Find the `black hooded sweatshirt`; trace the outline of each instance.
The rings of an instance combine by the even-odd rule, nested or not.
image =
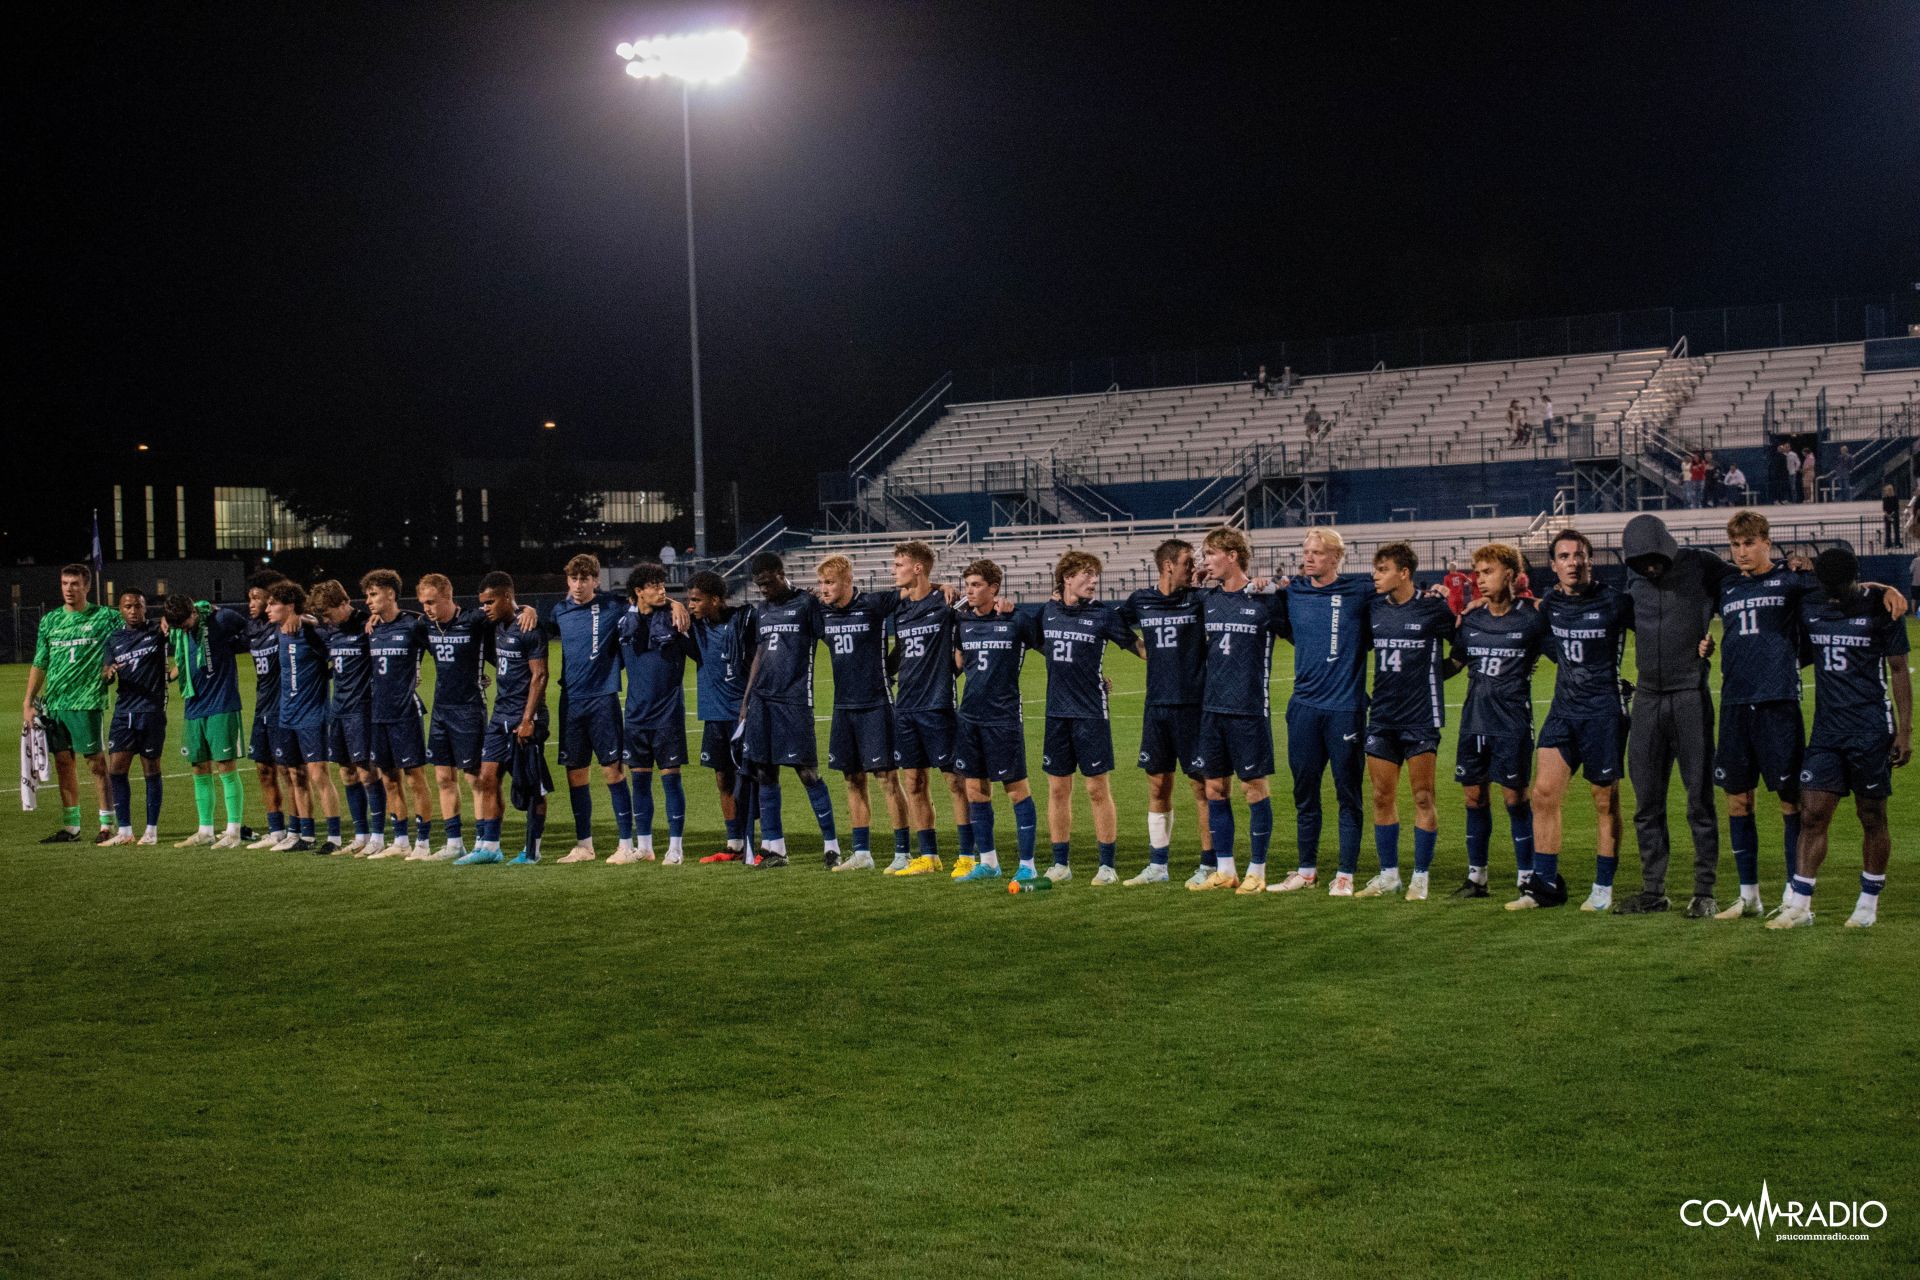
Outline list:
[[[1638,688],[1650,693],[1667,693],[1706,688],[1709,662],[1697,652],[1716,608],[1720,583],[1737,569],[1717,555],[1694,548],[1680,548],[1660,517],[1646,513],[1632,519],[1623,530],[1622,552],[1629,565],[1628,591],[1633,601]],[[1651,562],[1665,565],[1656,580],[1642,572]]]

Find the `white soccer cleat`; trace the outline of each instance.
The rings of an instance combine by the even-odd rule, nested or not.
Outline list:
[[[1203,865],[1196,868],[1192,875],[1185,881],[1185,885],[1188,889],[1197,891],[1206,888],[1209,878],[1215,873]]]
[[[216,839],[212,833],[198,831],[183,840],[176,842],[173,847],[179,849],[201,847],[211,847]]]
[[[245,846],[251,850],[271,850],[283,840],[284,832],[274,833],[269,832]]]
[[[1056,884],[1063,883],[1071,880],[1072,872],[1069,866],[1056,864],[1048,867],[1044,873],[1045,878]]]
[[[270,847],[270,851],[277,851],[282,852],[291,850],[299,841],[301,837],[297,831],[289,829]]]
[[[890,875],[897,875],[906,870],[912,860],[908,854],[896,851],[890,864],[883,870],[883,874]]]
[[[561,863],[579,863],[595,861],[596,856],[595,852],[590,843],[581,843],[575,845],[569,852],[558,860]]]
[[[1612,908],[1612,886],[1595,885],[1591,889],[1589,895],[1581,905],[1580,911],[1590,913],[1606,913]]]
[[[651,848],[635,849],[635,860],[641,862],[647,862],[656,861],[656,856],[655,851]]]
[[[369,860],[375,860],[399,858],[404,859],[409,851],[397,845],[388,845],[382,844],[370,847],[364,856]]]
[[[350,855],[358,855],[367,842],[368,838],[364,833],[355,833],[341,848],[339,852]]]
[[[134,843],[140,846],[157,846],[159,842],[157,833],[151,832],[147,832],[140,836]]]
[[[1864,904],[1857,905],[1853,912],[1844,923],[1844,928],[1868,928],[1873,926],[1877,919],[1877,907]]]
[[[1429,893],[1430,872],[1413,872],[1405,896],[1405,901],[1424,901],[1428,899]]]
[[[422,860],[432,862],[451,862],[465,855],[465,851],[462,845],[449,843],[438,850],[427,854]]]
[[[1328,892],[1330,896],[1351,898],[1355,893],[1352,874],[1342,872],[1336,874]]]
[[[384,840],[377,837],[369,837],[353,855],[357,858],[371,858],[382,853],[386,846]]]
[[[622,866],[631,864],[639,860],[636,852],[630,848],[622,848],[617,850],[606,859],[606,865],[613,866]]]
[[[406,850],[403,855],[403,861],[427,861],[432,859],[434,855],[430,847],[425,844],[419,844]]]
[[[684,851],[672,850],[661,857],[661,866],[681,866],[684,862]]]
[[[1760,900],[1757,895],[1751,898],[1742,896],[1729,906],[1715,913],[1713,918],[1717,920],[1735,920],[1750,917],[1759,917],[1764,913]]]
[[[1170,877],[1167,868],[1161,864],[1150,863],[1139,873],[1123,882],[1125,886],[1135,887],[1153,884],[1169,883]]]
[[[1282,881],[1267,885],[1267,891],[1277,893],[1296,892],[1314,887],[1317,883],[1317,873],[1296,871],[1290,872]],[[1351,891],[1350,878],[1349,880],[1349,897]]]
[[[1809,906],[1804,906],[1791,904],[1774,914],[1766,923],[1767,929],[1788,929],[1802,927],[1810,927],[1814,922],[1814,914]]]
[[[1365,886],[1354,892],[1354,897],[1365,898],[1379,897],[1399,893],[1402,888],[1402,882],[1397,870],[1381,872],[1370,879]]]
[[[1090,882],[1092,886],[1105,886],[1120,883],[1120,878],[1113,866],[1103,864],[1098,869]]]
[[[135,839],[131,832],[122,832],[116,831],[114,835],[101,842],[99,847],[103,847],[123,845],[132,845]]]
[[[836,873],[855,870],[871,870],[876,866],[869,850],[858,850],[846,859],[838,863],[832,870]]]
[[[243,847],[243,842],[238,832],[222,834],[214,840],[210,847],[217,849],[233,849]]]

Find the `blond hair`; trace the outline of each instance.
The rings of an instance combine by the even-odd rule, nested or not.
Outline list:
[[[1250,544],[1244,533],[1235,527],[1223,525],[1210,531],[1203,540],[1203,546],[1208,549],[1225,552],[1235,556],[1243,572],[1250,564],[1251,552]]]
[[[1330,526],[1316,525],[1307,530],[1303,539],[1303,544],[1309,544],[1317,540],[1335,555],[1336,560],[1344,561],[1347,553],[1347,548],[1344,538],[1337,529]]]
[[[439,573],[428,573],[420,578],[416,584],[416,596],[421,590],[429,588],[444,596],[451,597],[452,593],[452,585],[448,577]]]
[[[822,558],[817,567],[816,574],[818,578],[833,581],[846,580],[850,581],[852,577],[852,566],[850,560],[844,555],[835,554]]]

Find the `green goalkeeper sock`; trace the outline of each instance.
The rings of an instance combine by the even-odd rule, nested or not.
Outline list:
[[[213,823],[214,803],[214,779],[210,773],[194,773],[193,778],[194,799],[199,829],[211,832]]]
[[[80,827],[81,817],[80,805],[64,807],[63,820],[63,826],[73,831],[78,831]]]
[[[244,811],[243,787],[241,779],[237,771],[230,771],[220,775],[221,785],[228,827],[238,827],[241,823]]]

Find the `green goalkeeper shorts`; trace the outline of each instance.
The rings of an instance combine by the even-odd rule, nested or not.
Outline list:
[[[183,753],[191,765],[235,760],[240,753],[241,715],[237,710],[184,721]]]
[[[71,752],[81,756],[95,756],[102,752],[102,712],[98,710],[82,711],[48,711],[43,714],[47,724],[48,748],[53,753]]]

